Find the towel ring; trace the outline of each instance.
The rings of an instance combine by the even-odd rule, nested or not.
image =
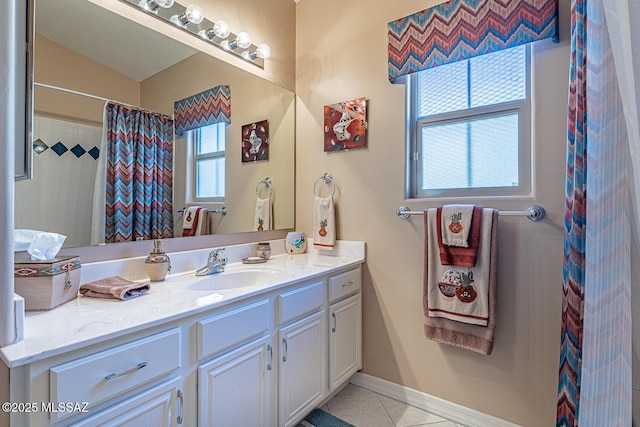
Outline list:
[[[270,177],[266,177],[266,178],[262,180],[257,184],[256,189],[256,196],[259,197],[259,189],[261,184],[265,186],[265,187],[269,189],[269,194],[268,198],[271,198],[272,194],[273,194],[272,181]]]
[[[331,197],[335,196],[336,187],[335,183],[333,181],[333,177],[331,173],[330,172],[326,172],[314,182],[313,190],[315,195],[319,197],[320,197],[317,191],[317,186],[318,182],[323,181],[328,185],[328,184],[332,184],[332,192]]]

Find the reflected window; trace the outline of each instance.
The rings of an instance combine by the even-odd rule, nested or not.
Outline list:
[[[194,154],[194,174],[195,192],[196,200],[201,201],[220,201],[224,200],[225,192],[225,131],[226,125],[223,123],[218,123],[193,130]]]

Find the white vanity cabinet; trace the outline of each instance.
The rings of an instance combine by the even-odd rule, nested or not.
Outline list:
[[[286,427],[295,425],[325,397],[327,364],[326,359],[327,350],[326,339],[326,286],[324,281],[317,281],[277,296],[277,305],[279,310],[278,347],[278,376],[279,426]]]
[[[100,335],[86,342],[53,349],[47,356],[33,360],[24,359],[10,369],[11,402],[33,402],[38,404],[38,412],[11,414],[11,427],[45,426],[64,427],[114,426],[209,427],[294,427],[310,412],[347,381],[361,365],[361,263],[340,264],[340,260],[327,258],[327,264],[336,266],[318,270],[316,259],[310,258],[309,273],[272,286],[237,294],[222,303],[216,303],[213,297],[219,295],[186,291],[182,294],[167,285],[167,290],[178,293],[182,305],[193,295],[193,309],[161,318],[115,333]],[[136,300],[127,307],[140,307],[154,302],[154,311],[167,310],[159,287],[156,301],[151,294]],[[42,411],[42,404],[88,403],[87,411]],[[86,316],[101,326],[106,321],[90,311],[91,307],[106,310],[100,301],[87,301]],[[66,317],[56,317],[50,323],[54,326],[76,321],[78,307]],[[115,309],[110,322],[120,321],[116,312],[124,303],[109,301]],[[135,319],[141,315],[134,310],[124,318]],[[87,323],[78,321],[78,329],[86,328]],[[305,257],[291,259],[297,263]]]
[[[269,299],[259,299],[197,322],[198,359],[203,359],[213,355],[213,359],[199,365],[198,370],[198,425],[202,427],[215,426],[246,426],[269,427],[271,418],[271,373],[273,369],[273,350],[270,332]]]
[[[71,425],[73,427],[105,427],[109,426],[128,427],[141,427],[145,426],[164,427],[176,427],[183,424],[183,408],[184,396],[180,389],[181,377],[155,387],[111,407],[93,416]]]
[[[346,381],[358,370],[362,367],[362,343],[361,336],[362,332],[361,295],[361,270],[358,268],[329,278],[329,391],[332,392]]]

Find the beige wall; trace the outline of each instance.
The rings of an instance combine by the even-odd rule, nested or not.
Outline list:
[[[273,205],[274,229],[293,228],[294,224],[294,93],[249,73],[243,72],[200,52],[141,83],[141,104],[152,110],[172,114],[173,102],[219,85],[229,85],[231,89],[231,123],[226,129],[226,192],[224,205],[230,210],[224,218],[219,214],[210,215],[211,232],[217,234],[252,230],[256,200],[255,190],[258,182],[268,176],[272,178],[274,192]],[[241,126],[266,119],[269,121],[269,159],[264,161],[241,163]],[[187,179],[187,152],[188,140],[186,136],[176,138],[175,150],[174,191],[174,207],[182,207],[187,204],[185,191]],[[176,230],[178,236],[181,232],[181,221],[176,219]],[[197,203],[213,209],[220,205]]]
[[[34,82],[51,85],[136,105],[140,103],[140,86],[138,82],[44,37],[37,35],[35,40],[34,71]],[[102,123],[104,102],[81,96],[69,94],[51,89],[36,87],[34,93],[34,109],[36,114],[83,122]]]
[[[326,171],[332,172],[340,191],[337,202],[338,238],[350,240],[364,240],[367,244],[367,262],[364,274],[363,313],[363,372],[529,427],[554,425],[559,349],[561,301],[562,229],[569,36],[569,1],[561,0],[561,44],[542,41],[534,45],[534,148],[535,198],[528,200],[464,200],[502,209],[523,209],[534,202],[546,208],[548,216],[542,223],[534,223],[522,217],[500,217],[499,224],[498,316],[493,355],[486,356],[426,340],[423,335],[422,294],[423,255],[423,228],[421,216],[406,221],[396,217],[395,210],[405,203],[415,210],[436,206],[437,202],[405,201],[405,89],[403,85],[391,85],[387,78],[387,22],[433,6],[436,1],[336,0],[302,0],[296,8],[297,80],[296,228],[311,234],[313,195],[311,189],[316,178]],[[364,96],[368,98],[368,148],[349,152],[323,153],[323,105]]]

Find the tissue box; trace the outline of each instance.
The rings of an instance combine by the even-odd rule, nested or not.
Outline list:
[[[68,256],[45,261],[32,261],[29,257],[25,259],[16,259],[14,267],[14,282],[15,292],[25,299],[25,310],[29,311],[40,310],[49,310],[77,297],[80,280],[80,262],[78,256]]]

